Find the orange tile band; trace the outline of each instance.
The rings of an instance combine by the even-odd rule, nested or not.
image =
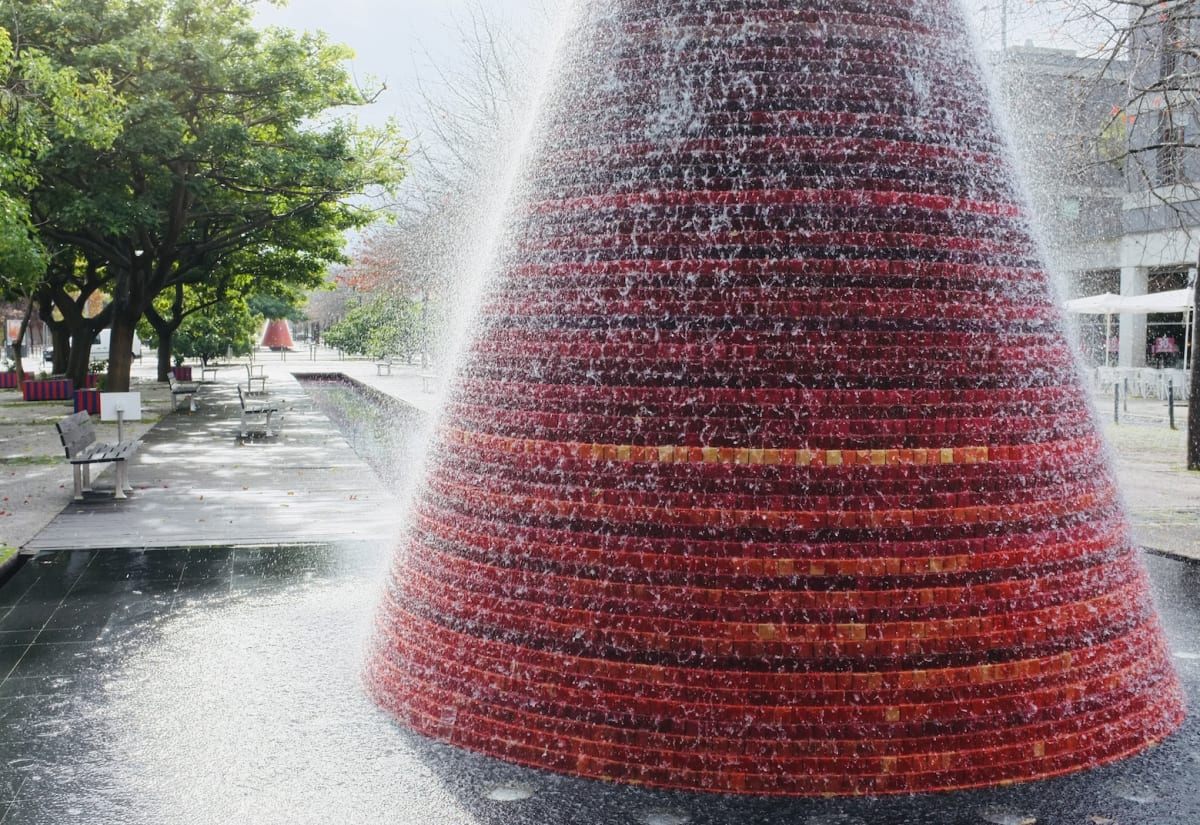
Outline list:
[[[811,466],[897,465],[978,464],[997,462],[1028,462],[1094,451],[1102,446],[1097,436],[1048,443],[912,449],[882,449],[860,450],[745,448],[668,445],[629,445],[563,442],[524,438],[512,438],[454,428],[444,428],[438,436],[448,443],[470,445],[480,449],[517,454],[534,454],[553,457],[570,457],[583,460],[655,463],[715,463],[752,465]]]

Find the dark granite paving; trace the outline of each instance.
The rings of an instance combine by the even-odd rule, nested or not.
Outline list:
[[[1145,754],[1083,775],[976,792],[882,800],[754,800],[667,793],[554,776],[506,765],[424,740],[400,728],[370,702],[360,678],[365,649],[394,544],[374,526],[394,517],[391,492],[380,500],[339,506],[331,489],[356,502],[342,485],[314,483],[311,514],[330,513],[334,526],[306,527],[302,517],[282,527],[268,497],[249,493],[294,488],[305,443],[329,457],[319,478],[353,475],[362,490],[375,491],[377,482],[344,445],[348,439],[392,488],[405,482],[397,468],[417,466],[416,453],[402,440],[377,451],[378,431],[406,418],[398,412],[361,410],[339,390],[291,399],[304,424],[291,443],[237,445],[227,388],[217,387],[196,417],[184,416],[150,440],[142,488],[126,510],[159,526],[130,536],[159,535],[179,546],[155,548],[153,542],[45,552],[30,560],[0,588],[0,825],[57,825],[61,823],[196,824],[221,823],[453,825],[688,825],[811,825],[1080,823],[1084,825],[1189,825],[1200,822],[1200,724],[1193,715],[1174,738]],[[1147,558],[1177,665],[1194,708],[1200,707],[1200,567],[1162,558]],[[209,528],[207,519],[224,514],[240,537],[273,530],[288,546],[187,546],[189,534],[219,545],[223,528]],[[171,470],[162,494],[150,490],[184,448],[214,457],[191,476]],[[63,516],[93,518],[75,525],[103,525],[105,502],[90,502]],[[234,492],[225,498],[196,488]],[[328,540],[337,528],[348,540]]]
[[[852,825],[870,823],[1078,823],[1082,825],[1192,825],[1200,820],[1200,726],[1193,715],[1179,735],[1141,756],[1079,776],[986,791],[884,800],[743,800],[657,792],[571,779],[515,768],[428,742],[402,730],[368,700],[360,678],[364,650],[392,547],[354,542],[345,546],[127,551],[80,551],[38,555],[0,588],[0,825],[57,825],[61,823],[347,823],[543,825],[566,823],[656,825]],[[1194,708],[1200,706],[1200,568],[1161,558],[1147,558],[1177,664]]]

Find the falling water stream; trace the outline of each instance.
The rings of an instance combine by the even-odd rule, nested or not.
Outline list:
[[[594,779],[691,791],[770,796],[882,795],[961,789],[1046,778],[1128,757],[1167,738],[1183,719],[1183,703],[1106,453],[960,9],[953,0],[629,0],[584,3],[542,107],[491,280],[438,422],[422,487],[388,582],[369,674],[374,696],[405,725],[431,738],[518,764]]]
[[[428,562],[465,534],[450,529],[491,516],[467,511],[432,528],[427,516],[470,499],[540,502],[502,526],[520,540],[488,544],[513,571],[529,560],[526,547],[545,553],[548,530],[574,529],[579,556],[595,548],[629,550],[603,520],[566,514],[560,502],[574,496],[615,508],[633,505],[633,498],[682,494],[658,483],[665,478],[707,479],[688,491],[706,513],[755,511],[737,497],[764,490],[780,500],[812,497],[813,485],[877,479],[889,471],[906,475],[888,489],[856,490],[869,503],[855,514],[886,510],[888,497],[933,495],[920,488],[921,473],[941,494],[959,496],[963,520],[1007,495],[1027,509],[1052,499],[1046,488],[1069,488],[1103,500],[1105,478],[1101,463],[1086,450],[1078,455],[1096,478],[1009,477],[1008,466],[988,478],[980,438],[997,462],[1017,462],[1017,446],[1086,438],[1088,416],[1054,418],[1037,394],[997,400],[1004,391],[1057,389],[1054,404],[1074,405],[1068,364],[1037,362],[1019,377],[1006,371],[1061,331],[1042,314],[1044,299],[1019,215],[1007,208],[918,190],[954,183],[963,163],[980,163],[987,196],[1004,196],[1012,191],[978,159],[993,148],[986,123],[955,146],[941,145],[938,130],[957,126],[935,111],[937,129],[906,131],[883,123],[869,143],[890,148],[882,156],[837,133],[793,135],[777,147],[756,131],[763,122],[789,123],[784,113],[735,107],[707,113],[749,141],[765,140],[756,150],[716,156],[707,134],[691,132],[706,102],[679,72],[646,70],[645,55],[561,69],[571,79],[549,104],[577,106],[570,119],[579,131],[550,136],[553,154],[525,168],[549,184],[537,207],[554,220],[516,224],[521,254],[502,253],[502,268],[553,281],[555,291],[504,278],[484,299],[482,333],[465,352],[467,395],[451,396],[452,434],[443,433],[432,462],[437,500],[425,499],[418,572],[437,584]],[[405,648],[423,655],[424,669],[370,681],[378,698],[394,688],[405,702],[390,703],[430,738],[397,725],[362,689],[371,631],[408,621],[394,607],[431,597],[393,587],[385,598],[379,584],[405,568],[391,564],[395,547],[371,545],[62,554],[36,559],[0,591],[4,620],[37,628],[20,661],[0,660],[0,823],[375,823],[472,825],[857,825],[858,823],[1093,823],[1147,824],[1200,822],[1200,725],[1191,717],[1159,745],[1087,772],[983,789],[867,798],[767,798],[706,792],[729,789],[728,774],[710,771],[716,785],[669,790],[603,781],[596,741],[580,740],[589,757],[564,763],[562,740],[572,713],[620,716],[606,694],[593,707],[551,700],[580,688],[576,634],[609,619],[612,594],[647,594],[668,611],[650,616],[695,618],[703,609],[729,609],[711,581],[703,589],[712,604],[691,603],[683,590],[624,578],[633,565],[620,568],[591,552],[581,564],[575,556],[542,559],[531,572],[569,578],[581,598],[557,659],[529,654],[563,642],[544,629],[516,631],[519,619],[562,607],[525,574],[512,580],[526,600],[527,612],[500,619],[496,590],[442,571],[461,593],[440,592],[449,613],[432,619],[469,641],[471,671],[456,671],[444,645],[421,645],[406,631]],[[845,268],[872,258],[871,248],[810,236],[835,222],[840,229],[878,236],[881,218],[922,236],[933,224],[992,249],[1003,256],[988,272],[1007,277],[1018,269],[1030,278],[951,288],[955,267],[979,264],[976,253],[940,247],[921,288],[936,293],[978,291],[988,299],[984,313],[969,301],[952,332],[983,354],[966,367],[951,358],[928,361],[947,326],[927,317],[930,302],[953,314],[957,304],[932,295],[911,303],[923,346],[879,358],[893,373],[856,372],[851,360],[821,359],[834,339],[914,332],[880,312],[874,289],[901,303],[902,275],[883,265],[854,271],[858,292],[805,268],[816,243]],[[769,260],[752,249],[770,241],[755,228],[763,198],[715,184],[755,178],[763,192],[790,191],[776,165],[828,171],[832,158],[853,166],[862,183],[888,180],[914,197],[866,197],[866,186],[852,195],[766,203],[790,232],[790,256],[805,283],[794,284],[782,272],[734,261]],[[1200,700],[1200,573],[1177,561],[1146,558],[1172,664],[1193,706]],[[811,12],[858,9],[862,17],[820,37],[825,23],[810,20],[810,34],[773,42],[776,25],[752,25],[747,40],[726,44],[746,60],[789,60],[802,75],[811,56],[788,53],[810,37],[826,46],[863,52],[872,9],[905,5],[868,0],[800,4]],[[744,664],[779,638],[784,622],[755,617],[760,630],[741,647],[703,649],[699,654],[644,636],[675,662],[649,661],[651,667],[693,668],[698,679],[689,689],[725,691],[724,674],[772,673],[771,661],[754,669]],[[781,526],[723,520],[647,524],[632,532],[648,566],[657,542],[723,543],[714,565]],[[679,0],[699,17],[667,69],[721,36],[746,10],[770,10],[775,0]],[[515,747],[496,745],[507,713],[497,697],[539,661],[541,677],[520,718],[551,710],[556,721]],[[379,446],[370,425],[374,400],[337,390],[330,417],[342,422],[357,450],[409,457],[420,450],[389,432]],[[664,0],[623,0],[612,5],[646,18],[631,23],[597,12],[598,47],[622,54],[618,34],[654,42],[653,14],[672,6]],[[920,107],[971,78],[909,66],[881,85]],[[1141,581],[1129,566],[1079,585],[1113,586],[1129,600],[1082,619],[1090,628],[1125,628],[1118,613],[1133,604],[1147,611]],[[866,527],[895,531],[920,526],[896,516],[838,515],[838,527],[820,539],[874,547],[882,539],[862,539]],[[771,575],[730,577],[757,599],[828,573],[807,567],[801,577],[783,556]],[[901,375],[940,383],[947,394],[918,414],[896,413],[909,386],[863,386]],[[713,766],[705,735],[694,755],[680,748],[646,772],[658,784]],[[1151,660],[1162,714],[1147,713],[1145,739],[1159,740],[1176,717],[1165,661]],[[779,317],[756,328],[754,303],[787,299],[823,322],[777,326]],[[887,115],[896,102],[852,79],[840,87],[866,118]],[[678,723],[685,733],[694,706],[657,696],[658,727],[640,732],[647,742]],[[1007,598],[1031,600],[1056,590],[1064,559],[1048,559],[1036,575],[1019,578],[1028,591]],[[453,680],[456,702],[417,715],[410,686],[423,679],[441,690]],[[1083,530],[1082,524],[1121,519],[1102,501],[1088,518],[1047,516],[1037,529]],[[735,98],[777,88],[773,79],[760,86],[710,77],[703,85]],[[865,431],[820,422],[839,421],[838,409],[871,409],[876,426]],[[604,640],[616,674],[624,663],[646,664],[613,634]],[[707,194],[703,203],[645,186],[645,174]],[[940,524],[933,531],[987,547],[996,534]],[[794,598],[860,592],[837,581],[794,588]],[[492,756],[543,752],[554,773],[507,763]],[[490,611],[484,631],[468,613],[466,580]],[[1039,430],[1029,409],[1070,431],[1042,431],[1025,442],[994,439]],[[837,504],[845,489],[808,503],[806,513],[847,513]],[[762,775],[806,794],[818,787],[773,768]],[[861,754],[886,741],[887,716],[864,734]],[[1002,406],[1009,417],[1000,427],[962,406]],[[657,567],[677,588],[693,587],[700,573]],[[778,701],[768,690],[742,696],[749,714]],[[894,52],[911,56],[920,32],[873,59],[887,65]],[[780,373],[763,366],[768,354],[786,352],[794,366]],[[964,429],[975,441],[954,442],[944,423],[970,418]],[[1127,542],[1115,541],[1108,562],[1133,565]],[[831,645],[846,674],[873,672]],[[826,697],[838,713],[854,715],[855,696]],[[686,387],[666,401],[629,388]],[[905,177],[916,150],[933,178]],[[726,269],[662,265],[712,260],[715,247]],[[1087,634],[1063,636],[1081,655],[1095,645]],[[908,510],[945,510],[945,501],[908,501]],[[572,136],[595,130],[611,141],[600,146]],[[535,423],[509,414],[542,403]],[[764,405],[761,393],[783,393],[784,405]],[[1152,632],[1129,655],[1155,650]],[[1012,727],[996,724],[996,738],[1012,741]],[[472,753],[436,740],[454,740],[486,752]],[[989,582],[953,582],[979,594]],[[405,484],[406,474],[385,472],[387,483]],[[1012,777],[992,765],[982,779]],[[588,87],[587,71],[601,71],[602,83]],[[858,617],[834,623],[860,633]],[[996,614],[994,604],[974,617],[983,622]],[[864,331],[863,316],[887,321]],[[619,256],[607,235],[624,236]],[[762,719],[745,724],[762,739]],[[910,430],[878,422],[912,421]],[[1075,711],[1061,701],[1051,715]]]

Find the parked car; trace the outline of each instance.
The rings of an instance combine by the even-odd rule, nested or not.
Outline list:
[[[110,356],[110,343],[111,329],[104,329],[99,332],[93,342],[91,350],[91,359],[95,361],[108,360]],[[142,343],[135,332],[133,339],[132,354],[135,359],[140,359],[142,355]]]

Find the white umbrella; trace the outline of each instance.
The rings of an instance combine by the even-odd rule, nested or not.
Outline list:
[[[1193,329],[1194,317],[1194,291],[1192,288],[1166,291],[1137,296],[1124,296],[1121,311],[1139,314],[1170,313],[1182,313],[1184,317],[1185,334],[1184,353],[1184,369],[1189,367],[1191,342],[1194,337]]]
[[[1098,295],[1074,299],[1067,301],[1065,307],[1068,312],[1080,314],[1103,314],[1108,315],[1122,311],[1121,306],[1122,296],[1106,292]]]
[[[1180,289],[1134,296],[1124,296],[1119,298],[1119,312],[1128,312],[1137,314],[1168,313],[1183,313],[1192,310],[1194,293],[1191,288]]]
[[[1110,362],[1109,341],[1111,341],[1111,315],[1121,311],[1122,296],[1107,292],[1101,294],[1066,301],[1065,307],[1068,312],[1079,314],[1105,314],[1105,366],[1108,367]]]
[[[1128,313],[1135,314],[1180,313],[1185,314],[1185,370],[1190,359],[1190,345],[1194,315],[1194,291],[1190,288],[1140,295],[1121,296],[1108,293],[1066,301],[1065,307],[1067,311],[1079,314],[1106,314],[1106,342],[1110,338],[1111,314]],[[1108,355],[1106,343],[1106,367],[1108,364]]]

